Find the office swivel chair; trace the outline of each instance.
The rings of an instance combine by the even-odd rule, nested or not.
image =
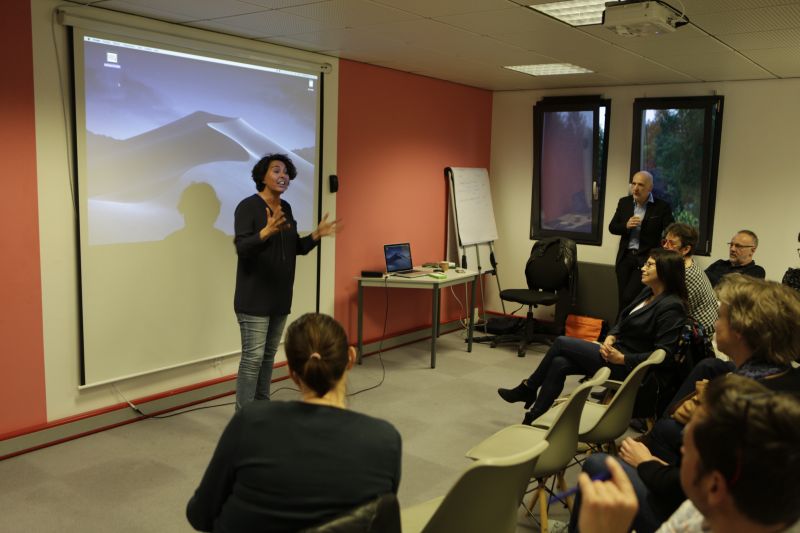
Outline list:
[[[528,289],[508,289],[500,291],[500,298],[505,301],[512,302],[528,306],[525,322],[521,328],[515,333],[496,336],[491,342],[491,347],[506,343],[518,343],[517,355],[524,358],[528,344],[535,342],[550,344],[555,337],[563,333],[570,304],[575,302],[575,290],[577,286],[577,254],[575,242],[569,239],[556,237],[538,240],[533,246],[525,268],[525,273]],[[537,333],[537,322],[533,315],[533,309],[541,305],[556,305],[554,323],[549,334]]]

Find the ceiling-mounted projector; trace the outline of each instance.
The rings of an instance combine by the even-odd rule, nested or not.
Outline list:
[[[675,29],[688,23],[688,19],[684,15],[668,5],[659,1],[651,1],[625,2],[608,2],[603,13],[603,26],[619,35],[628,37],[637,36],[649,36],[675,31]]]

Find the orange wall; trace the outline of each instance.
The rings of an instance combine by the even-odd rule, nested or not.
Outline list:
[[[0,87],[0,100],[3,104],[4,119],[0,127],[0,160],[3,164],[2,206],[0,210],[0,303],[0,338],[2,342],[0,357],[3,378],[0,384],[0,434],[46,422],[45,382],[44,374],[37,199],[37,187],[34,112],[32,41],[30,3],[26,0],[15,0],[4,5],[4,13],[0,20],[0,50],[6,51],[3,58],[4,80]]]
[[[415,264],[443,259],[446,241],[446,187],[443,170],[447,166],[488,168],[490,159],[492,92],[346,60],[340,62],[337,166],[340,186],[337,196],[337,217],[343,222],[336,239],[335,317],[345,325],[352,342],[357,335],[357,285],[353,278],[363,270],[384,270],[383,244],[410,241]],[[431,293],[423,290],[390,290],[387,335],[431,325]],[[365,293],[364,338],[368,342],[383,336],[385,293],[379,289],[367,289]],[[448,291],[444,291],[442,320],[458,319],[459,307]],[[463,300],[463,288],[458,295]]]

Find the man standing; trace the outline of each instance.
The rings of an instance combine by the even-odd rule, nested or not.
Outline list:
[[[749,230],[741,230],[729,241],[729,260],[721,259],[715,262],[706,269],[705,272],[713,286],[717,285],[724,275],[732,273],[739,273],[762,279],[765,279],[765,270],[754,262],[753,257],[758,245],[758,239],[755,233]]]
[[[630,184],[631,195],[620,199],[614,215],[609,225],[609,230],[612,234],[621,236],[620,242],[615,264],[618,288],[618,313],[634,300],[643,287],[641,280],[641,269],[651,248],[659,247],[664,230],[674,221],[670,205],[665,201],[652,197],[653,177],[648,171],[639,171],[633,175]]]

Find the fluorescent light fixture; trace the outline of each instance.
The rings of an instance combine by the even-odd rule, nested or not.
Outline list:
[[[505,66],[504,68],[516,71],[535,76],[561,75],[570,74],[579,74],[594,73],[591,70],[567,63],[555,63],[553,64],[521,65],[515,66]]]
[[[569,0],[565,1],[533,5],[528,5],[527,7],[545,14],[574,26],[601,24],[606,2],[605,0]]]

